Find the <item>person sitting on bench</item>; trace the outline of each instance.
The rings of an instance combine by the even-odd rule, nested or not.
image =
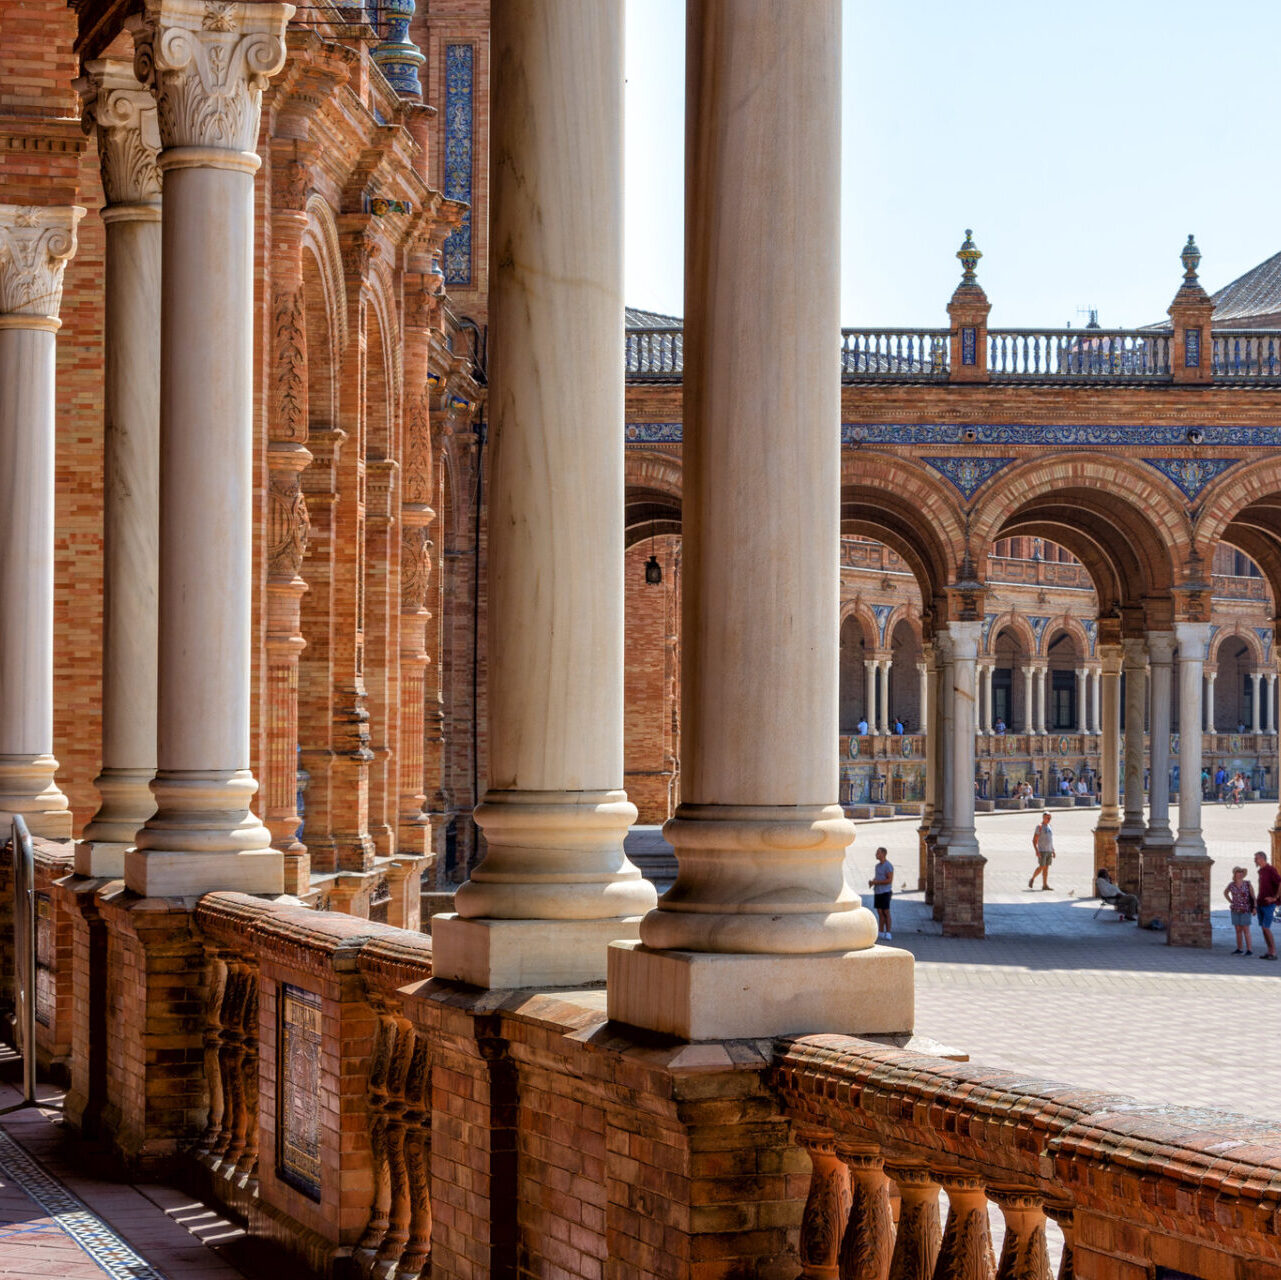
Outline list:
[[[1139,907],[1139,899],[1135,895],[1121,891],[1112,879],[1108,868],[1104,867],[1099,870],[1096,882],[1097,895],[1107,904],[1112,905],[1124,920],[1136,920]]]

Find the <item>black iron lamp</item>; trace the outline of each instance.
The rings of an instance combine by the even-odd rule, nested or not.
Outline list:
[[[653,550],[653,527],[651,523],[651,554],[645,565],[645,581],[647,585],[661,585],[663,576],[661,564]]]

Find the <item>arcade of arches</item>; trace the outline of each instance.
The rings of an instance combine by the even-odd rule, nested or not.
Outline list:
[[[402,0],[298,6],[219,0],[0,0],[0,465],[12,490],[0,513],[0,817],[21,816],[33,834],[42,927],[37,1042],[44,1065],[68,1077],[68,1118],[136,1168],[176,1169],[323,1275],[572,1274],[727,1275],[837,1273],[831,1227],[867,1174],[887,1207],[890,1169],[907,1197],[946,1181],[954,1212],[981,1221],[986,1185],[1033,1234],[1070,1196],[1037,1165],[972,1173],[932,1130],[901,1169],[859,1105],[838,1117],[807,1096],[792,1052],[937,1070],[963,1130],[970,1102],[945,1063],[858,1041],[771,1049],[783,1036],[912,1034],[913,957],[886,945],[844,879],[858,817],[920,814],[920,884],[947,934],[983,935],[983,867],[974,813],[1013,804],[1024,782],[1044,804],[1097,804],[1096,852],[1178,945],[1208,946],[1210,885],[1200,820],[1202,770],[1243,769],[1261,796],[1278,791],[1275,607],[1281,590],[1281,337],[1203,292],[1192,245],[1166,330],[1060,335],[1032,354],[989,325],[969,235],[945,328],[898,333],[846,330],[837,379],[839,3],[690,0],[688,324],[622,307],[622,0]],[[661,900],[623,849],[635,821],[666,822],[679,872]],[[1133,1255],[1129,1209],[1083,1204],[1097,1257]],[[1212,1216],[1163,1214],[1149,1227],[1190,1241]],[[875,1246],[888,1258],[888,1207]]]

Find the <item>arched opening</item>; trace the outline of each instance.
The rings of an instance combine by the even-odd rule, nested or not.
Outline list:
[[[892,627],[890,649],[892,662],[889,695],[889,717],[891,728],[898,732],[896,725],[902,725],[902,732],[917,733],[922,732],[923,710],[921,703],[923,651],[919,625],[906,617],[901,617]]]
[[[852,735],[859,732],[859,725],[863,726],[862,732],[866,733],[875,722],[877,709],[868,705],[867,691],[868,687],[867,668],[876,645],[864,620],[854,611],[850,611],[842,620],[839,639],[839,728],[842,735]]]
[[[1051,634],[1046,647],[1046,655],[1048,672],[1047,685],[1046,727],[1049,732],[1070,733],[1082,731],[1084,726],[1084,701],[1085,693],[1079,672],[1084,670],[1085,655],[1071,629],[1061,628]]]
[[[995,732],[1030,732],[1030,667],[1032,651],[1022,631],[1012,624],[1000,627],[993,642],[992,717]]]

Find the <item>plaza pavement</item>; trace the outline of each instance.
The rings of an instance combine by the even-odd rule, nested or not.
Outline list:
[[[1281,962],[1263,963],[1260,931],[1253,929],[1255,957],[1233,957],[1234,937],[1221,893],[1234,863],[1253,867],[1253,851],[1270,848],[1268,832],[1277,811],[1276,802],[1259,802],[1231,812],[1209,804],[1202,809],[1205,838],[1212,858],[1213,949],[1170,948],[1163,934],[1120,922],[1111,909],[1095,918],[1092,832],[1099,810],[1054,810],[1057,856],[1049,877],[1053,892],[1026,889],[1034,864],[1030,838],[1040,811],[978,816],[977,827],[985,868],[985,915],[986,939],[943,938],[917,885],[917,820],[857,823],[858,835],[847,856],[846,877],[868,906],[875,848],[884,843],[896,868],[893,943],[916,956],[916,1030],[992,1066],[1132,1095],[1143,1101],[1207,1107],[1275,1118],[1281,1108]],[[633,837],[653,844],[658,829]]]

